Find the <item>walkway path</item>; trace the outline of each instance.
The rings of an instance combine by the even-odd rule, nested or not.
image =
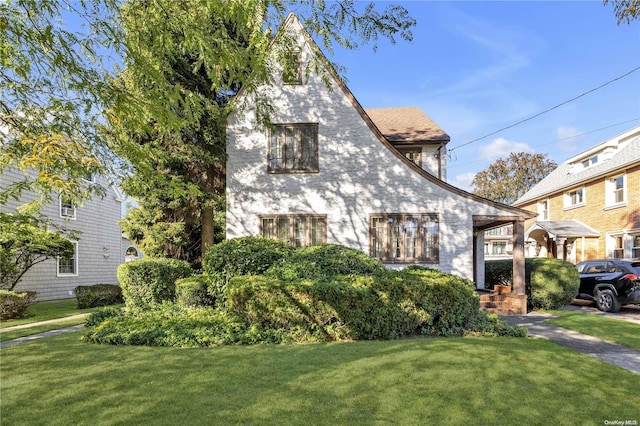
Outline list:
[[[78,330],[83,328],[84,324],[71,326],[27,336],[11,340],[0,342],[0,348],[15,344],[27,342],[68,332]],[[0,333],[43,325],[72,320],[85,318],[89,315],[88,312],[76,315],[60,318],[25,324],[2,328],[0,328]]]
[[[508,324],[522,326],[528,328],[529,336],[543,338],[564,346],[576,351],[584,353],[607,363],[612,364],[635,373],[640,374],[640,351],[616,344],[597,338],[549,324],[544,323],[545,320],[555,318],[553,315],[540,312],[533,312],[524,316],[513,316],[503,317]]]

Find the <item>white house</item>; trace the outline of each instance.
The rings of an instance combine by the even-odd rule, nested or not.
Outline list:
[[[87,176],[88,180],[103,186],[106,190],[105,197],[95,197],[80,207],[60,198],[43,206],[41,212],[56,225],[69,229],[80,231],[79,239],[73,242],[75,250],[74,255],[68,258],[51,259],[35,265],[26,273],[14,290],[19,291],[36,291],[38,300],[43,301],[61,299],[74,297],[74,289],[79,285],[110,284],[118,284],[116,273],[117,267],[124,262],[124,252],[122,248],[122,231],[118,224],[121,217],[122,194],[103,177],[95,176]],[[5,205],[0,204],[0,212],[13,213],[18,206],[35,199],[36,194],[25,192],[19,201],[11,200]],[[0,186],[4,187],[10,183],[24,180],[24,173],[15,169],[10,169],[0,176]]]
[[[274,107],[269,128],[260,127],[253,94],[239,93],[237,111],[229,116],[227,131],[227,197],[226,228],[227,238],[255,235],[284,239],[297,246],[326,242],[352,247],[380,259],[389,267],[402,267],[408,264],[421,264],[474,280],[480,288],[484,288],[484,254],[483,231],[508,223],[514,226],[514,284],[517,294],[524,294],[523,224],[533,213],[479,197],[447,184],[442,178],[446,170],[444,155],[440,155],[450,138],[416,108],[394,111],[364,110],[330,65],[297,18],[291,14],[280,31],[289,31],[297,40],[297,70],[284,70],[275,59],[273,65],[275,84],[261,89],[269,93]],[[312,67],[306,72],[306,64],[314,57],[320,59],[330,79],[323,79]],[[395,126],[387,120],[390,115],[397,118],[410,115],[415,118]],[[272,49],[279,49],[277,36]]]

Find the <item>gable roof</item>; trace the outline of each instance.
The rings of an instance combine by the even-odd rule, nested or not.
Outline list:
[[[292,11],[288,16],[271,43],[272,48],[276,43],[280,34],[293,26],[298,29],[316,56],[324,66],[329,75],[334,82],[341,90],[376,138],[394,155],[409,168],[426,180],[450,192],[476,202],[490,206],[504,211],[516,216],[524,218],[532,218],[537,215],[533,212],[508,205],[496,202],[468,192],[454,186],[434,176],[409,159],[394,147],[387,139],[363,108],[331,64],[320,48],[294,13]],[[244,86],[238,93],[234,102],[238,102],[241,97],[245,95]]]
[[[567,160],[512,204],[516,206],[538,199],[544,198],[554,193],[575,187],[595,179],[621,171],[628,167],[640,164],[640,125],[625,132]],[[603,157],[596,163],[583,168],[581,162],[596,156]]]
[[[410,143],[422,143],[427,142],[446,143],[450,141],[449,135],[437,125],[434,121],[418,108],[411,106],[412,107],[380,108],[365,109],[366,113],[389,142]]]
[[[574,219],[573,220],[561,221],[537,221],[525,232],[525,236],[527,236],[536,229],[542,229],[552,236],[565,237],[580,237],[584,236],[599,237],[600,233],[592,228]]]

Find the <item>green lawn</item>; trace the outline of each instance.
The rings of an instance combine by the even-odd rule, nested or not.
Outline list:
[[[640,325],[619,319],[615,319],[593,314],[583,313],[572,311],[556,310],[547,312],[561,318],[546,320],[547,323],[613,342],[621,345],[635,349],[640,350]]]
[[[4,320],[0,321],[0,328],[10,327],[25,324],[59,318],[85,313],[89,313],[101,308],[78,309],[76,299],[67,299],[61,300],[35,303],[28,308],[26,317],[21,319]]]
[[[625,390],[623,399],[619,397],[621,390],[640,389],[640,376],[615,367],[541,339],[521,338],[439,338],[323,344],[238,346],[203,349],[184,349],[95,345],[80,342],[80,331],[0,349],[0,410],[3,424],[22,425],[117,424],[121,425],[232,424],[335,424],[350,425],[395,424],[512,425],[516,424],[601,425],[612,419],[639,419],[640,394]]]

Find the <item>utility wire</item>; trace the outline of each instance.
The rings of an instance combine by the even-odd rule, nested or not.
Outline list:
[[[549,112],[589,94],[627,76],[639,70],[640,70],[640,66],[636,68],[597,87],[587,91],[577,96],[552,107],[527,118],[483,136],[472,140],[452,148],[449,150],[450,152],[462,147],[466,146],[506,130],[514,127]]]
[[[535,144],[537,145],[530,148],[537,148],[548,145],[571,139],[573,139],[590,134],[632,122],[640,120],[640,117],[636,118],[606,126],[598,129],[592,130],[579,134],[563,138],[558,139],[554,141],[542,143],[543,144]],[[460,164],[456,166],[462,166],[475,163],[486,161],[486,159],[482,158],[484,159],[479,159]],[[452,160],[454,158],[448,157]],[[449,155],[449,153],[446,154]]]

